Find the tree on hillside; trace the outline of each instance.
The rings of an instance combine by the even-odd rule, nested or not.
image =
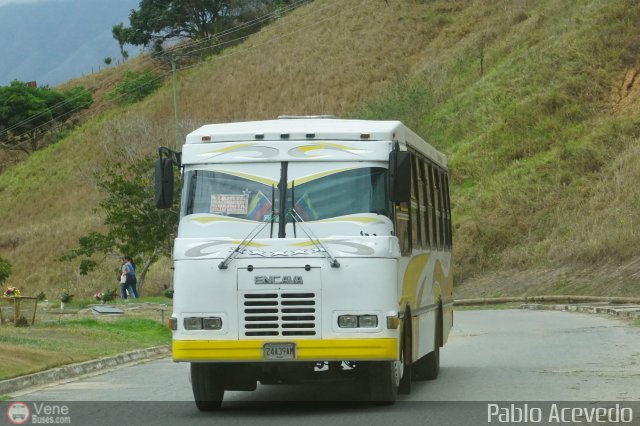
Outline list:
[[[61,92],[45,87],[35,87],[28,84],[15,80],[8,86],[0,87],[0,147],[6,149],[19,150],[28,154],[40,149],[44,134],[55,128],[59,128],[64,124],[77,112],[90,106],[93,101],[90,93],[82,87],[77,87]]]
[[[112,29],[113,36],[121,46],[121,53],[125,43],[138,46],[152,46],[158,51],[162,50],[163,43],[170,41],[178,41],[186,39],[202,39],[212,37],[227,29],[252,20],[280,7],[293,3],[293,0],[141,0],[138,10],[132,10],[129,16],[130,27],[125,27],[122,23],[115,25]],[[246,32],[253,32],[258,30],[265,20],[254,22],[246,27]],[[232,38],[237,38],[239,34],[235,34]]]
[[[128,51],[124,50],[124,46],[127,42],[129,35],[130,29],[125,29],[123,22],[113,26],[112,29],[112,34],[114,38],[118,42],[121,55],[124,61],[128,58]]]
[[[94,231],[79,239],[79,247],[64,254],[59,260],[68,261],[80,258],[80,273],[85,276],[98,265],[94,255],[102,254],[104,256],[115,253],[131,255],[137,263],[142,266],[138,275],[138,291],[142,292],[145,277],[151,265],[161,257],[170,255],[178,221],[178,207],[159,211],[155,206],[154,201],[153,173],[155,157],[148,157],[128,164],[125,168],[119,164],[107,166],[104,170],[96,175],[97,185],[106,196],[99,204],[99,208],[104,214],[104,224],[108,230],[103,233]],[[176,189],[175,198],[179,196],[179,185],[173,185]]]

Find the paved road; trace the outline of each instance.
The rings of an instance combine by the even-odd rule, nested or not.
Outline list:
[[[485,310],[456,312],[454,329],[449,342],[442,351],[441,372],[437,381],[414,383],[411,395],[399,397],[401,402],[391,407],[364,406],[355,404],[333,404],[326,401],[350,400],[357,388],[348,382],[313,385],[259,386],[256,392],[227,392],[222,413],[198,413],[193,403],[186,364],[175,364],[166,359],[125,367],[103,374],[17,396],[17,401],[67,401],[72,413],[72,424],[152,424],[156,425],[203,424],[244,424],[300,424],[302,415],[305,423],[362,425],[395,424],[400,420],[408,424],[477,424],[487,421],[487,402],[510,401],[529,402],[530,406],[545,406],[541,401],[574,401],[581,407],[580,401],[640,402],[640,329],[622,321],[593,315],[548,311]],[[141,401],[133,403],[74,403],[68,401]],[[640,406],[635,404],[634,423],[640,416]]]

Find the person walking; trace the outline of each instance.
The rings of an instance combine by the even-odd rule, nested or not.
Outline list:
[[[120,285],[119,289],[120,299],[124,302],[127,298],[127,268],[125,268],[126,260],[125,256],[120,257],[120,268],[119,281]]]
[[[126,282],[127,286],[127,290],[132,298],[137,298],[139,297],[137,289],[137,279],[135,271],[136,266],[133,260],[129,255],[125,257],[126,262],[125,264],[127,276]]]
[[[128,256],[122,256],[120,260],[121,262],[120,297],[123,301],[127,299],[127,297],[134,298],[138,297],[136,286],[137,280],[135,273],[135,264],[132,259]]]

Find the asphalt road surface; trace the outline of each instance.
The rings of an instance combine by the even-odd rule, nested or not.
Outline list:
[[[640,424],[640,328],[623,321],[594,315],[550,311],[481,310],[456,312],[453,330],[448,343],[442,350],[440,376],[436,381],[414,382],[411,394],[400,396],[396,406],[379,406],[336,401],[353,401],[358,388],[351,382],[293,385],[259,385],[256,392],[226,392],[221,413],[199,413],[193,403],[187,364],[177,364],[165,359],[124,367],[98,375],[41,389],[31,390],[16,396],[13,401],[28,402],[32,416],[37,409],[42,416],[48,406],[58,422],[70,420],[70,424],[113,425],[236,425],[252,424],[281,425],[315,424],[358,425],[432,424],[436,425],[497,424],[501,413],[511,423],[517,423],[518,415],[531,414],[535,424],[547,424],[556,402],[583,410],[594,407],[593,401],[602,401],[611,416],[627,406],[622,415],[632,415],[632,424]],[[535,421],[536,409],[542,413],[542,422]],[[60,406],[67,406],[67,413],[60,413]]]

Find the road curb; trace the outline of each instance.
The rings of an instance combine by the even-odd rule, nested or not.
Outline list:
[[[619,305],[615,306],[607,305],[598,305],[592,304],[586,305],[564,304],[546,305],[534,303],[529,304],[523,304],[519,307],[522,309],[535,310],[549,310],[573,312],[577,312],[599,314],[603,314],[625,318],[636,319],[640,318],[640,305]]]
[[[516,302],[537,304],[542,303],[551,303],[567,305],[568,304],[600,304],[604,303],[615,304],[629,304],[640,305],[640,297],[613,297],[591,296],[561,295],[543,295],[541,296],[527,296],[505,297],[481,298],[460,299],[454,300],[454,306],[461,306],[492,304],[512,303]]]
[[[29,387],[48,384],[59,381],[77,377],[86,374],[98,372],[101,370],[112,368],[121,365],[144,360],[158,358],[170,355],[171,351],[169,344],[145,349],[131,351],[114,356],[101,358],[68,365],[6,380],[0,382],[0,395],[6,395]]]
[[[459,299],[454,301],[454,306],[470,306],[491,305],[509,303],[521,303],[520,308],[528,310],[547,310],[603,314],[625,318],[636,319],[640,319],[640,298],[634,297],[614,297],[580,296],[562,295],[564,296],[528,296],[487,298]]]

